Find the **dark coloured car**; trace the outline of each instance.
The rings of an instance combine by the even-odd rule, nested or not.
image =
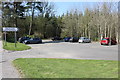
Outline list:
[[[79,38],[77,37],[71,37],[69,41],[70,42],[78,42]]]
[[[54,41],[59,40],[61,40],[63,39],[59,37],[55,37],[51,39]]]
[[[22,37],[20,38],[19,38],[18,42],[23,43],[23,41],[31,39],[30,37]]]
[[[42,43],[42,40],[39,38],[30,38],[32,39],[26,40],[22,43],[27,44],[35,44]]]
[[[102,44],[100,45],[107,45],[111,44],[112,45],[116,45],[117,43],[117,41],[111,38],[111,41],[110,38],[103,38],[100,43]]]
[[[69,41],[71,37],[65,37],[64,40],[65,42],[69,42]]]

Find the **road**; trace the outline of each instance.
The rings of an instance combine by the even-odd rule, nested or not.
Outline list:
[[[49,57],[54,58],[70,58],[85,59],[90,59],[105,60],[118,60],[118,47],[117,45],[109,46],[102,46],[98,43],[92,42],[94,43],[77,43],[61,42],[60,43],[58,42],[51,43],[50,41],[50,43],[38,44],[32,45],[28,45],[31,46],[33,51],[36,53],[33,53],[39,56]]]
[[[41,44],[31,44],[27,45],[32,47],[32,49],[23,51],[4,51],[2,56],[3,60],[2,62],[3,78],[16,78],[20,77],[20,75],[17,70],[13,67],[12,62],[14,60],[18,58],[62,58],[79,59],[86,59],[103,60],[118,60],[118,47],[117,45],[109,46],[102,46],[98,43],[97,42],[89,43],[77,43],[61,42],[55,41],[55,42],[44,40],[45,41]]]

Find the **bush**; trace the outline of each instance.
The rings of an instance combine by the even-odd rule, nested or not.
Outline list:
[[[14,43],[15,42],[15,38],[7,38],[7,42],[9,42]]]
[[[40,33],[36,32],[34,34],[35,37],[44,38],[44,35]]]
[[[27,35],[27,37],[34,38],[36,36],[32,35]]]

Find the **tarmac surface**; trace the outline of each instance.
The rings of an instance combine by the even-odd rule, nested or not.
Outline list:
[[[2,53],[2,60],[0,64],[2,63],[2,77],[5,78],[19,78],[21,77],[19,73],[14,66],[13,67],[12,61],[18,58],[61,58],[78,59],[84,59],[101,60],[118,60],[118,45],[107,46],[99,45],[101,44],[97,42],[87,43],[73,43],[67,42],[53,41],[55,42],[48,40],[44,40],[42,44],[29,44],[27,45],[32,47],[32,49],[23,51],[10,51],[4,50]]]

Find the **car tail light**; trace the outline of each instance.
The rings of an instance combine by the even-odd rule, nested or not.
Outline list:
[[[108,43],[108,40],[106,40],[105,43]]]

